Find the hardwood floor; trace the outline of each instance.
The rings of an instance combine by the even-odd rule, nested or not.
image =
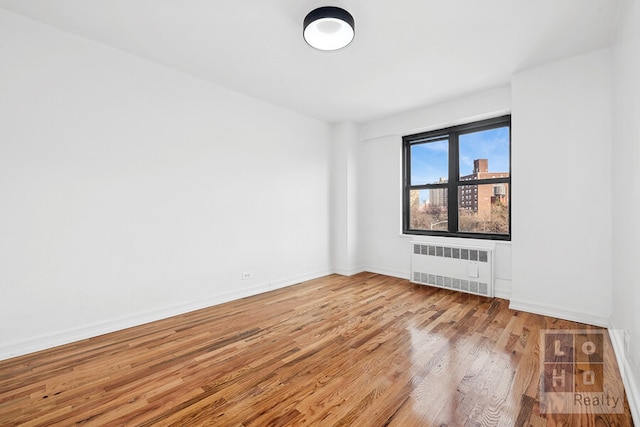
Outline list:
[[[0,425],[50,426],[55,425],[143,426],[160,425],[192,426],[207,425],[253,426],[315,425],[341,426],[632,426],[627,400],[622,414],[541,414],[541,329],[601,331],[592,326],[509,310],[508,302],[412,284],[407,281],[366,272],[352,277],[330,276],[279,290],[52,349],[0,362]],[[604,379],[608,392],[615,393],[621,380],[609,338],[604,332]]]

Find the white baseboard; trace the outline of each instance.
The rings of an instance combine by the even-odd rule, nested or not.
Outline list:
[[[640,385],[638,381],[638,375],[635,371],[624,348],[623,330],[615,328],[611,320],[609,323],[609,333],[614,350],[627,397],[634,424],[640,426]]]
[[[494,292],[495,297],[510,300],[511,298],[511,281],[509,280],[496,278],[494,282],[495,287]]]
[[[335,272],[332,270],[324,270],[313,273],[299,276],[278,281],[271,282],[267,290],[273,290],[282,288],[298,284],[307,281],[316,279],[322,277],[327,276]],[[250,295],[255,295],[263,292],[257,292]]]
[[[358,267],[347,269],[337,268],[333,271],[337,274],[345,276],[352,276],[356,274],[363,273],[361,272],[368,271],[362,266]]]
[[[547,305],[543,305],[521,301],[511,299],[509,307],[510,309],[528,312],[557,318],[572,321],[603,327],[608,327],[609,323],[609,318],[607,317],[578,312],[558,307]]]
[[[364,267],[364,271],[389,276],[395,277],[408,280],[410,279],[410,272],[403,272],[399,271],[391,270],[384,268],[367,265]]]
[[[169,307],[163,309],[135,314],[130,316],[70,329],[51,334],[38,336],[22,341],[0,346],[0,360],[3,360],[62,345],[86,339],[159,320],[246,297],[289,286],[328,275],[333,271],[326,270],[311,274],[291,278],[274,282],[265,283],[241,290],[213,296],[206,299]]]

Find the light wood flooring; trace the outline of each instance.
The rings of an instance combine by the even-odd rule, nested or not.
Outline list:
[[[351,278],[335,275],[48,350],[0,362],[0,426],[72,426],[171,426],[284,426],[289,425],[358,426],[631,426],[632,422],[626,399],[622,414],[541,414],[540,330],[552,329],[601,331],[595,327],[507,309],[509,302],[412,284],[408,281],[364,272]],[[606,381],[621,382],[611,343],[604,332],[604,376]]]

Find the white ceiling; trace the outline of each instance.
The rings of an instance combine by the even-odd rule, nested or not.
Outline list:
[[[0,7],[119,49],[280,106],[330,122],[345,121],[364,122],[487,88],[507,84],[515,71],[610,45],[623,0],[338,0],[334,1],[304,0],[0,0]],[[349,47],[335,52],[320,52],[309,47],[302,39],[302,20],[313,8],[325,5],[341,6],[350,11],[356,20],[356,38]]]

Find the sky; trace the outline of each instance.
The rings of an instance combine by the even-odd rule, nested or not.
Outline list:
[[[460,135],[459,139],[460,161],[459,169],[462,176],[471,174],[473,170],[473,159],[488,158],[489,172],[509,172],[509,127],[502,127],[483,131]],[[413,145],[411,151],[411,185],[436,183],[441,177],[448,178],[448,140]],[[421,199],[423,199],[423,194],[428,197],[428,191],[421,191]]]
[[[507,127],[488,130],[461,135],[459,139],[460,161],[460,174],[464,176],[473,173],[473,160],[484,158],[489,159],[489,172],[509,172],[509,132]],[[448,140],[414,145],[411,152],[411,185],[437,183],[440,177],[448,178]]]

